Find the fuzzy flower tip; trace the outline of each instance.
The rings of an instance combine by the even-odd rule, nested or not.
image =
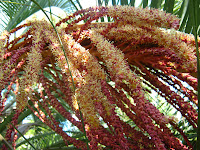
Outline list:
[[[108,14],[113,17],[116,18],[118,18],[117,17],[123,21],[130,22],[133,24],[137,24],[139,26],[143,26],[144,24],[148,24],[152,26],[155,26],[165,28],[173,28],[178,29],[179,27],[179,18],[178,18],[175,16],[160,10],[156,9],[152,9],[146,8],[144,9],[140,8],[136,8],[129,6],[120,6],[112,7],[112,6],[108,8]]]

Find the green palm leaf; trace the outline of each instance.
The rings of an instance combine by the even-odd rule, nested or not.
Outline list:
[[[3,28],[6,28],[4,29],[9,31],[10,30],[17,26],[17,25],[36,12],[40,10],[41,9],[34,4],[34,3],[29,0],[15,0],[15,2],[11,1],[1,1],[0,4],[1,9],[7,17],[8,18],[1,18],[1,22],[2,20],[4,22],[6,27]],[[76,5],[77,5],[77,1],[75,2],[74,2],[71,0],[53,0],[55,1],[49,0],[36,0],[42,8],[45,8],[51,6],[57,7],[62,9],[67,12],[73,12],[77,10],[78,9]],[[80,8],[80,3],[78,3],[78,4]],[[8,20],[5,20],[6,19]]]

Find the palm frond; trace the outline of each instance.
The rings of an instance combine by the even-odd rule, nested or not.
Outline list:
[[[36,12],[40,10],[36,5],[29,0],[15,0],[15,2],[11,1],[2,1],[0,2],[0,6],[5,15],[9,18],[9,21],[2,19],[4,22],[6,26],[5,30],[9,30],[8,31],[14,28],[15,27],[27,18]],[[51,6],[57,7],[62,9],[67,12],[73,12],[77,10],[77,4],[76,0],[74,3],[72,0],[57,0],[48,2],[48,0],[42,0],[44,1],[37,0],[38,4],[43,8],[45,8]]]
[[[65,143],[60,135],[56,134],[55,132],[49,131],[44,128],[42,129],[40,126],[41,130],[38,134],[37,134],[32,137],[31,137],[28,139],[33,145],[39,149],[49,149],[65,147],[66,146]],[[81,132],[77,131],[65,131],[72,135],[73,138],[83,138],[84,135]],[[18,148],[22,149],[23,145],[28,143],[25,141],[27,140],[22,140],[17,143],[16,148]],[[70,142],[68,146],[71,150],[71,148],[75,148],[74,146],[70,145]],[[31,149],[31,147],[28,148]]]

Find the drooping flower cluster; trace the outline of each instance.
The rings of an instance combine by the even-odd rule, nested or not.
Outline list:
[[[23,110],[27,108],[31,109],[38,118],[56,132],[62,136],[66,144],[71,143],[78,148],[83,149],[88,148],[83,141],[72,138],[64,132],[55,119],[51,112],[50,106],[68,120],[82,132],[86,132],[86,135],[89,141],[89,147],[96,150],[105,147],[112,149],[156,149],[160,150],[171,149],[183,150],[192,148],[191,144],[180,127],[178,128],[175,121],[162,113],[146,98],[145,93],[149,93],[153,90],[166,99],[166,101],[182,114],[194,129],[197,127],[197,112],[195,108],[197,104],[197,96],[195,92],[197,88],[196,71],[195,45],[193,36],[176,31],[178,29],[179,19],[172,15],[155,9],[151,10],[126,6],[116,6],[114,7],[99,7],[80,10],[56,24],[57,34],[49,22],[44,20],[40,21],[33,21],[14,29],[6,35],[2,35],[0,39],[0,63],[1,69],[0,80],[1,90],[14,84],[17,84],[17,113],[14,117],[15,120]],[[30,26],[27,32],[18,38],[10,41],[10,35],[25,26]],[[183,137],[187,144],[183,145],[181,141],[175,137],[169,127],[171,124]],[[115,110],[120,109],[126,117],[132,120],[132,124],[123,121]],[[92,23],[100,18],[106,16],[112,18],[112,21],[107,23]],[[4,104],[11,88],[8,88],[8,92],[0,102],[2,112]],[[7,129],[7,140],[11,140],[11,134],[14,129],[12,126]],[[70,112],[63,105],[65,104],[72,108]],[[188,82],[189,86],[185,87],[182,81]],[[143,86],[145,84],[152,90],[147,90]],[[76,24],[84,20],[85,24]],[[66,21],[72,21],[68,25]],[[64,28],[61,24],[67,24]],[[39,90],[33,89],[37,86]],[[72,118],[74,114],[77,119]],[[17,124],[16,120],[13,125]]]

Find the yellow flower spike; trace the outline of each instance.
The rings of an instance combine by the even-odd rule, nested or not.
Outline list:
[[[25,85],[26,81],[25,83],[23,79],[19,81],[19,86],[20,84],[19,89],[18,93],[20,94],[17,94],[16,99],[16,107],[18,110],[22,110],[27,106],[28,100],[29,98],[30,100],[32,93],[30,89],[29,91],[29,89],[25,87]]]
[[[152,34],[152,38],[156,40],[160,46],[164,46],[165,48],[169,48],[173,51],[181,58],[183,58],[184,65],[183,63],[183,65],[185,69],[191,68],[195,70],[196,70],[196,59],[194,51],[195,47],[194,46],[192,47],[188,45],[184,42],[181,39],[181,35],[179,32],[172,29],[173,30],[168,30],[155,27],[151,27],[153,30]],[[160,38],[161,37],[163,38]]]
[[[133,88],[135,83],[137,83],[136,80],[136,78],[134,74],[127,65],[126,61],[122,52],[122,51],[115,47],[109,42],[101,35],[95,31],[93,29],[91,32],[91,40],[97,48],[97,50],[101,55],[102,57],[105,61],[105,63],[109,71],[113,73],[114,76],[122,77],[122,78],[130,83],[129,86],[131,86],[131,88]]]
[[[8,32],[6,31],[4,31],[0,36],[0,62],[3,61],[3,55],[5,54],[4,47],[5,43],[7,39]]]
[[[3,82],[1,82],[2,79],[4,79],[3,75],[4,77],[4,73],[5,74],[11,71],[12,70],[8,68],[10,68],[9,61],[8,61],[5,63],[7,67],[5,71],[3,68],[3,61],[5,61],[3,57],[5,53],[5,49],[4,47],[7,40],[7,35],[10,34],[6,31],[2,32],[2,33],[0,37],[0,90],[2,90],[3,85],[4,86]]]
[[[72,97],[72,104],[74,109],[77,110],[79,109],[78,103],[75,95]]]
[[[61,37],[64,37],[64,42],[63,42],[66,46],[67,50],[66,51],[68,58],[73,64],[77,66],[77,70],[80,66],[85,66],[88,72],[92,74],[94,78],[103,79],[107,78],[105,73],[104,70],[102,70],[100,65],[99,64],[97,60],[95,60],[93,56],[83,47],[72,38],[72,36],[62,33],[63,36]]]
[[[177,29],[179,24],[178,25],[179,19],[174,15],[172,15],[163,11],[157,10],[158,9],[153,9],[145,8],[145,9],[138,7],[137,8],[129,6],[118,6],[120,5],[113,7],[114,6],[110,6],[108,10],[108,14],[109,16],[121,19],[126,23],[127,22],[134,24],[138,26],[143,26],[144,24],[148,24],[148,25],[161,27],[166,28],[170,28],[173,24],[175,29]]]
[[[98,127],[100,125],[99,118],[97,116],[98,113],[96,111],[93,99],[94,95],[93,94],[93,90],[96,89],[92,87],[96,82],[98,80],[94,80],[91,75],[87,74],[85,74],[82,81],[81,86],[76,89],[75,94],[73,98],[75,99],[73,100],[77,100],[77,102],[79,105],[84,118],[85,118],[86,122],[88,122],[91,126],[96,127]],[[76,104],[76,101],[74,101],[74,104]]]

